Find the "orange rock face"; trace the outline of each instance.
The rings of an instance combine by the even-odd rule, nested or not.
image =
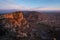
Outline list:
[[[8,25],[10,23],[8,23],[9,21],[13,26],[14,25],[16,25],[20,27],[22,25],[26,24],[27,22],[25,18],[24,17],[22,12],[12,12],[14,13],[10,13],[2,15],[3,17],[3,18],[7,19],[5,22],[7,21]],[[15,27],[16,26],[14,26],[14,27]]]
[[[3,16],[5,17],[3,18],[12,18],[13,19],[14,18],[12,14],[7,14]]]

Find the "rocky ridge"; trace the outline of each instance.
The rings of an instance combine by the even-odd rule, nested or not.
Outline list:
[[[55,21],[55,17],[51,17],[45,14],[43,14],[39,12],[36,12],[32,11],[34,12],[29,12],[26,14],[22,13],[24,12],[18,11],[20,12],[14,12],[5,14],[1,14],[0,17],[0,26],[1,26],[3,30],[1,31],[6,32],[5,35],[5,37],[2,33],[3,36],[1,37],[5,38],[0,40],[12,40],[10,39],[15,40],[40,40],[41,39],[41,35],[44,33],[41,32],[45,31],[49,32],[48,33],[47,35],[48,35],[50,30],[52,30],[52,28],[55,24],[54,25]],[[3,31],[4,30],[6,31]],[[42,31],[42,30],[43,30],[44,31]],[[44,34],[44,35],[45,35],[46,34]],[[48,37],[49,36],[47,36],[47,37]],[[43,37],[42,36],[42,38],[43,38]]]

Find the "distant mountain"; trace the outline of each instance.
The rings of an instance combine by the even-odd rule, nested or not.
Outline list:
[[[0,13],[0,14],[9,13],[14,12],[19,10],[16,9],[6,9],[8,10],[4,9],[3,11],[1,8]]]
[[[25,12],[25,16],[29,20],[33,22],[36,22],[37,21],[37,22],[41,22],[46,24],[48,24],[52,26],[54,25],[54,26],[58,26],[60,23],[59,23],[60,22],[59,20],[60,20],[60,16],[59,16],[60,15],[60,12],[37,12],[37,11],[28,11],[28,12]],[[58,21],[57,21],[58,20]],[[59,22],[58,21],[59,21]]]
[[[60,12],[48,12],[47,14],[50,16],[52,17],[50,18],[55,17],[52,19],[54,19],[56,24],[55,25],[59,26],[60,24]]]

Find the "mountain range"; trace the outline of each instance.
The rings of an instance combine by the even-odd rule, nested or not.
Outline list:
[[[15,11],[15,12],[10,12],[10,13],[7,13],[5,14],[5,13],[4,14],[0,14],[0,25],[1,26],[0,29],[2,30],[0,31],[1,33],[0,33],[0,35],[2,35],[0,38],[1,40],[11,40],[12,39],[12,40],[18,40],[19,39],[19,40],[40,40],[41,37],[40,37],[40,33],[41,31],[40,30],[48,31],[50,29],[52,30],[53,27],[59,27],[60,26],[60,12],[51,12],[51,13],[50,12],[37,12],[37,11]],[[3,34],[5,34],[4,36]],[[42,38],[44,38],[43,36]],[[2,33],[4,33],[2,34]],[[2,31],[2,32],[1,32]],[[2,37],[2,38],[1,38]]]

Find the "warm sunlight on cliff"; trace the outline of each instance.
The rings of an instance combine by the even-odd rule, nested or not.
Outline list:
[[[12,14],[7,14],[3,16],[5,17],[3,18],[12,18],[13,19],[14,18]]]
[[[8,22],[10,22],[15,25],[19,26],[23,25],[27,22],[22,12],[14,12],[12,13],[4,14],[3,17],[4,18],[8,19]]]

